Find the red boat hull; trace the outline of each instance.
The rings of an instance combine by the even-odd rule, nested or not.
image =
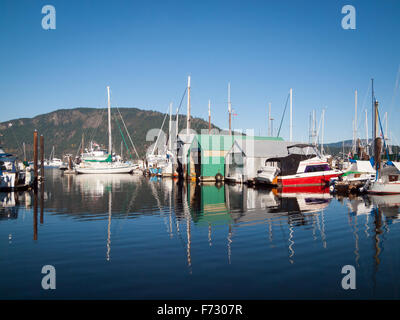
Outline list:
[[[331,178],[336,178],[341,175],[339,174],[341,173],[332,173],[334,174],[322,175],[310,175],[302,174],[302,176],[296,177],[295,176],[289,177],[282,177],[278,178],[278,184],[285,187],[290,186],[307,186],[327,185],[329,182]]]

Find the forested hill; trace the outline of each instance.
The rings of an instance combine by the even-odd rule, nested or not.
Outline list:
[[[75,109],[63,109],[31,118],[22,118],[0,123],[0,144],[6,152],[18,155],[19,159],[23,159],[23,145],[25,141],[27,158],[33,159],[33,133],[36,128],[44,137],[46,158],[55,146],[55,155],[59,158],[68,153],[75,155],[78,151],[84,133],[85,146],[92,140],[103,146],[108,146],[107,110],[94,108],[77,108]],[[146,134],[151,129],[159,129],[166,115],[160,112],[143,110],[135,108],[119,108],[120,111],[140,157],[144,157],[146,150],[153,142],[146,141]],[[112,129],[113,145],[119,154],[122,138],[119,127],[121,128],[128,146],[132,149],[117,110],[112,107]],[[208,128],[208,122],[198,118],[192,118],[191,128],[197,131]],[[186,116],[179,115],[179,130],[186,126]],[[168,133],[168,116],[164,125],[163,131]],[[132,157],[137,158],[131,149]],[[212,124],[212,128],[218,128]]]

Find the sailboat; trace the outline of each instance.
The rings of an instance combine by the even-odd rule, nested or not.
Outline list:
[[[82,174],[114,174],[131,173],[136,167],[131,164],[121,162],[117,161],[113,161],[112,156],[112,151],[111,118],[110,95],[110,88],[111,87],[107,86],[108,106],[108,139],[109,137],[108,154],[104,160],[103,158],[99,159],[95,157],[90,160],[92,161],[84,161],[78,165],[75,169],[77,173]]]
[[[52,151],[50,155],[49,160],[45,161],[44,166],[47,168],[58,168],[62,166],[63,165],[63,161],[61,159],[57,158],[55,158],[55,149],[53,145]]]

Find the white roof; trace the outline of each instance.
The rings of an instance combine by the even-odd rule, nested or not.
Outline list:
[[[247,157],[258,158],[262,158],[283,157],[288,155],[287,147],[297,143],[293,142],[272,140],[263,140],[247,139],[239,140],[238,138],[235,142],[233,147],[230,152],[238,152],[242,151]]]

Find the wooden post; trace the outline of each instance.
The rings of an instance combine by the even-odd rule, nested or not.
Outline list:
[[[43,215],[44,217],[44,183],[42,183],[40,187],[40,224],[43,224],[44,219]]]
[[[37,189],[35,189],[34,192],[34,199],[33,216],[33,240],[37,241],[37,225],[38,207],[38,198]]]
[[[377,170],[378,174],[377,178],[380,178],[381,161],[381,157],[382,139],[379,137],[378,136],[375,140],[374,147],[374,153],[375,169]]]
[[[26,147],[25,142],[23,142],[23,145],[24,159],[25,164],[27,162],[26,151]]]
[[[41,162],[40,171],[41,181],[45,180],[44,179],[44,138],[42,134],[40,137],[40,156]]]
[[[34,132],[34,148],[33,152],[34,158],[34,170],[35,186],[37,186],[38,174],[38,134],[36,129]]]

